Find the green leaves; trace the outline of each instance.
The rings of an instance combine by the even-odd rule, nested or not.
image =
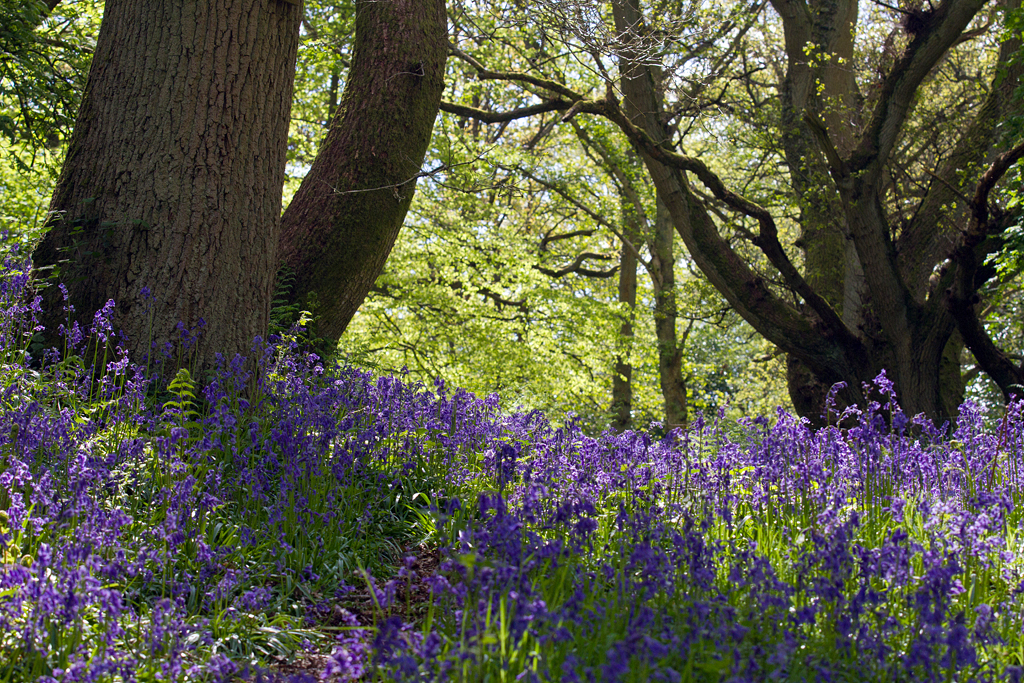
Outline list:
[[[180,368],[168,386],[168,392],[172,395],[172,399],[166,401],[163,405],[164,414],[169,416],[182,427],[194,425],[199,414],[194,405],[196,384],[187,368]]]
[[[6,18],[0,31],[0,134],[11,146],[8,151],[23,170],[36,162],[36,152],[41,149],[59,147],[70,131],[91,57],[95,33],[98,26],[98,12],[94,2],[68,2],[58,5],[51,14],[41,1],[0,0],[0,14]],[[14,148],[15,142],[25,145],[20,152]]]

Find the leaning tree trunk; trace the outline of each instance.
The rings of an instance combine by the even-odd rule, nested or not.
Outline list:
[[[293,272],[292,301],[315,312],[318,319],[317,333],[327,341],[339,338],[383,268],[410,204],[440,103],[447,50],[446,15],[444,0],[358,0],[356,8],[356,37],[353,62],[343,96],[319,154],[281,220],[281,263]]]
[[[33,255],[37,277],[64,283],[78,319],[86,321],[111,298],[117,303],[114,323],[123,335],[120,341],[138,361],[151,350],[180,341],[179,322],[187,329],[203,328],[190,350],[193,369],[205,370],[213,365],[215,353],[247,353],[255,336],[265,334],[277,261],[277,241],[294,71],[302,6],[281,0],[213,0],[197,3],[131,0],[108,0],[86,90],[62,172],[51,202],[51,228]],[[55,285],[44,288],[48,341],[56,342],[54,331],[64,319],[61,294]]]

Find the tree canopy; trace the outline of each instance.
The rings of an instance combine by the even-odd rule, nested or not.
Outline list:
[[[565,124],[588,115],[611,121],[637,152],[682,241],[702,273],[750,325],[788,355],[790,395],[803,415],[820,417],[829,387],[843,381],[842,401],[863,402],[862,384],[884,369],[889,371],[909,411],[950,417],[961,399],[960,350],[964,344],[1006,395],[1022,382],[1016,349],[998,349],[980,321],[978,301],[994,283],[983,261],[1003,248],[1003,234],[1018,218],[992,191],[1022,153],[1018,128],[1005,124],[1019,116],[1019,4],[976,1],[901,7],[870,3],[770,2],[709,8],[707,3],[645,3],[623,0],[601,8],[570,2],[553,3],[536,23],[536,37],[519,44],[520,26],[506,19],[520,10],[513,3],[489,9],[496,31],[481,30],[453,53],[488,91],[515,89],[523,100],[511,108],[476,102],[472,87],[441,105],[444,111],[496,126],[545,114]],[[511,57],[507,64],[494,57],[501,51]]]
[[[864,383],[887,370],[908,412],[949,418],[966,395],[997,402],[1024,385],[1019,301],[1021,109],[1021,5],[1012,1],[924,2],[777,0],[742,3],[651,0],[507,2],[449,1],[444,101],[429,144],[410,111],[371,96],[393,86],[420,88],[417,59],[398,51],[359,61],[358,38],[389,27],[377,3],[307,1],[296,29],[299,54],[287,152],[285,234],[292,234],[277,284],[278,302],[291,311],[313,308],[329,341],[347,329],[341,348],[352,360],[511,395],[530,405],[576,410],[596,429],[649,423],[684,424],[695,410],[722,406],[751,415],[779,402],[782,376],[794,407],[812,420],[821,419],[832,384],[840,381],[839,406],[865,401]],[[65,142],[95,35],[94,4],[19,3],[6,34],[2,99],[6,168],[5,212],[24,221],[39,204],[24,166],[38,154],[37,174],[55,166]],[[353,183],[343,163],[372,175],[370,165],[330,146],[347,131],[362,140],[392,124],[421,141],[390,143],[404,165],[390,167],[394,183]],[[385,217],[385,201],[363,190],[405,186],[371,259],[359,252],[371,241],[357,231],[335,244],[338,216],[361,213],[338,202],[363,199],[368,216]],[[344,119],[355,105],[380,114],[380,121]],[[411,199],[410,215],[392,253],[391,244]],[[328,191],[303,199],[316,185]]]

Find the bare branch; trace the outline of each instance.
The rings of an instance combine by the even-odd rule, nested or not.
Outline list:
[[[583,252],[576,257],[572,263],[558,270],[549,269],[539,265],[534,265],[534,268],[540,272],[550,277],[557,278],[573,273],[593,278],[610,278],[618,272],[619,267],[615,266],[608,270],[595,270],[583,267],[583,262],[589,259],[602,260],[612,260],[616,257],[602,254],[598,254],[590,252]]]
[[[496,80],[522,82],[557,94],[572,101],[583,99],[583,95],[577,93],[557,82],[519,72],[496,72],[488,69],[476,59],[460,50],[453,45],[449,44],[449,50],[451,54],[466,62],[476,69],[478,78],[482,80]]]
[[[589,216],[593,220],[613,233],[649,272],[651,271],[651,264],[649,260],[643,259],[636,246],[623,233],[616,225],[570,194],[564,188],[539,177],[522,167],[517,167],[515,170],[530,179],[551,191],[555,192],[565,200]]]
[[[539,104],[503,112],[495,112],[449,102],[441,102],[440,107],[441,111],[477,120],[489,124],[504,123],[552,111],[564,111],[571,107],[572,103],[564,100],[552,99]]]
[[[582,229],[556,235],[546,235],[542,238],[540,246],[540,251],[547,251],[550,243],[560,240],[569,239],[580,236],[592,236],[596,230],[590,229]]]

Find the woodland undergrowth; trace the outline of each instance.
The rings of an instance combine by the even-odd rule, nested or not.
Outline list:
[[[382,681],[1019,681],[1024,661],[1021,546],[1024,404],[1014,403],[990,423],[969,403],[952,426],[903,415],[885,374],[875,380],[876,402],[832,416],[834,426],[816,430],[788,413],[736,423],[700,417],[690,430],[656,438],[642,432],[586,434],[570,419],[555,429],[543,414],[505,409],[497,399],[326,363],[307,350],[302,326],[254,343],[251,359],[225,358],[209,377],[195,378],[186,361],[195,330],[183,330],[180,345],[154,351],[142,366],[129,361],[112,328],[113,301],[85,329],[70,322],[59,330],[64,349],[37,349],[39,300],[33,296],[26,255],[13,251],[4,262],[0,291],[0,681],[217,681],[276,678]]]

